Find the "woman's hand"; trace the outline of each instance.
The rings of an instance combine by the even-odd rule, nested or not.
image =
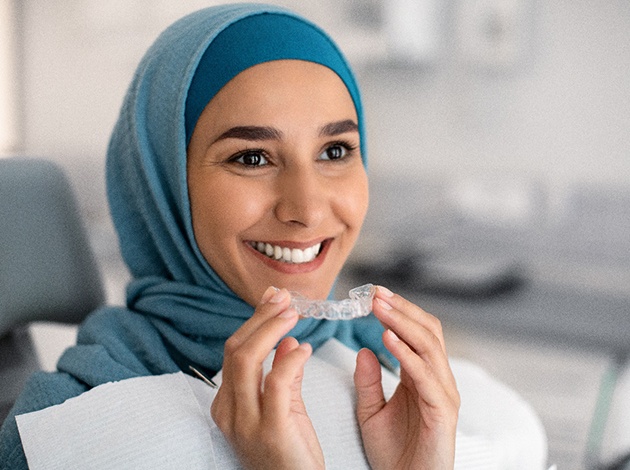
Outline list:
[[[302,400],[301,389],[304,366],[313,351],[309,344],[299,345],[295,338],[285,338],[278,346],[271,370],[265,378],[262,388],[263,372],[262,363],[283,336],[294,327],[298,319],[297,311],[289,308],[290,298],[288,291],[269,288],[265,293],[253,316],[226,341],[222,383],[212,404],[211,413],[214,420],[236,452],[242,464],[247,468],[266,469],[307,469],[324,468],[324,460],[320,445]]]
[[[401,363],[401,381],[391,399],[386,402],[383,394],[380,365],[374,354],[365,348],[359,352],[355,374],[355,383],[358,399],[357,414],[367,458],[373,469],[452,469],[454,464],[455,437],[460,398],[448,361],[440,321],[410,302],[384,288],[378,287],[373,306],[373,314],[388,328],[383,335],[384,344]]]

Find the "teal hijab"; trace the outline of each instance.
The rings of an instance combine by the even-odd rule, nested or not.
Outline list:
[[[60,369],[82,377],[93,362],[103,365],[90,383],[120,379],[135,375],[171,372],[193,365],[211,373],[221,369],[224,343],[253,313],[253,308],[237,296],[221,279],[203,257],[194,238],[187,187],[186,148],[195,125],[205,106],[226,83],[243,70],[259,63],[281,59],[298,59],[319,63],[335,71],[346,85],[357,110],[364,163],[365,147],[363,112],[357,85],[346,60],[331,39],[318,27],[288,11],[276,7],[257,4],[232,4],[200,10],[176,22],[159,37],[142,60],[126,96],[110,142],[107,159],[107,187],[112,216],[119,236],[121,251],[134,279],[128,287],[126,309],[108,308],[96,313],[80,328],[78,346],[66,352],[59,364]],[[333,336],[354,348],[369,346],[383,357],[387,354],[380,341],[381,326],[373,318],[359,322],[301,320],[290,334],[301,341],[308,341],[316,348]]]

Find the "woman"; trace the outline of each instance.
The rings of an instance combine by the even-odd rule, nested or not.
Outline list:
[[[179,21],[161,35],[140,64],[127,95],[108,150],[107,171],[108,195],[124,258],[133,276],[125,308],[104,308],[91,315],[80,328],[77,346],[63,354],[55,374],[36,373],[2,427],[0,459],[11,469],[27,467],[14,420],[15,415],[51,406],[106,382],[188,370],[191,365],[211,376],[222,368],[224,379],[212,407],[212,415],[246,468],[324,468],[324,457],[300,396],[301,375],[313,349],[332,337],[359,351],[356,367],[357,414],[366,455],[373,468],[452,468],[459,396],[447,359],[439,321],[385,288],[377,288],[372,317],[347,323],[300,319],[290,305],[290,290],[315,299],[326,299],[358,236],[368,206],[364,125],[359,93],[350,69],[332,41],[317,27],[285,10],[263,5],[230,5],[202,10]],[[401,382],[389,402],[384,399],[377,356],[400,362]],[[277,347],[274,363],[261,391],[262,361]]]

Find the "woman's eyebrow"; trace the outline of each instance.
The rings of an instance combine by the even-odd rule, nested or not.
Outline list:
[[[320,136],[324,137],[330,137],[342,134],[349,132],[358,132],[358,127],[357,123],[350,119],[334,122],[327,124],[320,129]]]
[[[237,126],[229,129],[222,133],[214,142],[231,138],[251,141],[280,140],[283,138],[283,133],[279,130],[273,127],[263,126]],[[358,132],[358,125],[351,119],[329,123],[321,127],[319,134],[322,136],[329,137],[351,132]]]
[[[231,138],[251,141],[272,140],[280,140],[283,136],[282,132],[272,127],[260,126],[238,126],[229,129],[220,135],[215,141],[216,142],[222,140]]]

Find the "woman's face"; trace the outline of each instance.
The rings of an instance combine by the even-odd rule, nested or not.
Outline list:
[[[357,116],[353,101],[341,79],[328,68],[307,61],[283,60],[259,64],[240,73],[215,95],[203,112],[194,130],[188,149],[188,185],[194,233],[199,248],[210,265],[235,293],[254,306],[268,286],[285,287],[314,299],[325,299],[358,237],[368,206],[367,176],[361,160]]]

